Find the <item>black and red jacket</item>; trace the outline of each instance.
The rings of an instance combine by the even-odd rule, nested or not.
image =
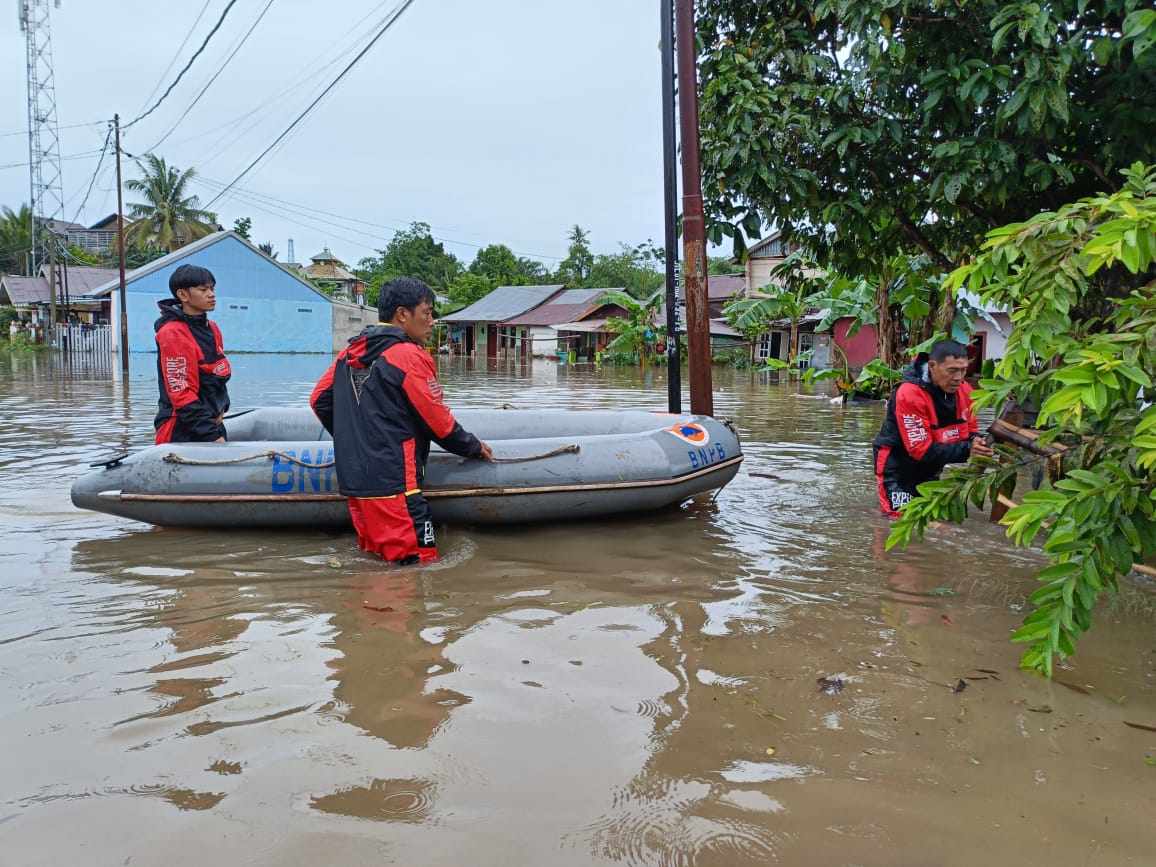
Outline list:
[[[449,452],[471,458],[481,454],[481,441],[460,426],[444,403],[431,354],[396,326],[379,324],[365,328],[339,355],[315,386],[309,403],[334,440],[334,455],[340,492],[347,497],[369,498],[419,492],[425,472],[431,439]]]
[[[162,313],[153,325],[158,349],[158,379],[159,391],[158,412],[154,420],[157,444],[172,442],[211,442],[226,436],[226,428],[218,420],[230,407],[227,386],[232,371],[223,350],[221,334],[217,326],[205,316],[188,316],[177,299],[166,299],[157,303]]]
[[[874,444],[878,453],[889,452],[885,459],[886,472],[894,473],[913,489],[914,485],[937,478],[946,464],[965,462],[969,457],[971,439],[980,435],[970,396],[972,387],[966,382],[961,383],[953,396],[932,384],[927,367],[928,354],[921,353],[904,374],[902,382],[889,401],[885,420]]]

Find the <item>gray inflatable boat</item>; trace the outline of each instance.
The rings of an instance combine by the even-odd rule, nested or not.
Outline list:
[[[705,416],[660,414],[641,411],[549,411],[502,409],[455,412],[462,425],[491,445],[496,463],[462,459],[433,446],[422,490],[439,522],[459,524],[504,523],[558,520],[651,510],[677,504],[696,494],[720,488],[734,477],[743,458],[738,437],[728,422]],[[164,526],[203,527],[350,527],[345,499],[339,494],[331,439],[309,408],[257,408],[228,416],[229,443],[166,444],[100,460],[71,486],[72,502],[78,507]]]

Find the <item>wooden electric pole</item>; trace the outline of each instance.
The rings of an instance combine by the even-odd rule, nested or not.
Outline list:
[[[682,276],[687,315],[686,320],[691,411],[696,414],[713,415],[713,395],[711,365],[705,226],[702,196],[697,88],[697,67],[694,0],[675,0],[675,17],[678,70],[678,91],[683,199],[682,231],[683,235],[683,259]]]

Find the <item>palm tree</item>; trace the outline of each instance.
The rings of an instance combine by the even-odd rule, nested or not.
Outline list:
[[[217,214],[200,209],[198,196],[188,194],[188,188],[196,176],[194,168],[183,171],[167,165],[163,158],[150,154],[137,162],[143,177],[127,181],[125,187],[144,196],[144,203],[130,203],[128,213],[131,223],[125,230],[125,242],[141,250],[153,245],[167,253],[217,230]]]
[[[28,267],[28,255],[32,250],[31,215],[29,205],[21,205],[19,212],[4,206],[0,215],[0,274],[25,274]]]

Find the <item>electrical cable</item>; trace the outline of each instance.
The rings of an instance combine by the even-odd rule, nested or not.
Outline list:
[[[144,105],[148,105],[161,86],[192,36],[212,1],[206,0],[193,23],[190,27],[178,49],[173,53],[168,64],[157,80],[151,92],[144,101]]]
[[[346,223],[354,223],[373,228],[384,229],[395,233],[403,230],[395,226],[377,223],[327,211],[310,206],[297,203],[238,187],[233,187],[236,198],[275,216],[283,216],[286,209],[298,216],[311,218],[318,223],[323,223],[379,240],[391,241],[392,238],[365,231]],[[437,241],[480,250],[492,245],[469,242],[432,234],[431,237]],[[566,257],[512,250],[515,255],[540,260],[549,260],[560,261]],[[220,182],[198,174],[196,180],[214,188],[225,186]],[[314,215],[323,215],[345,221],[344,223],[333,222]],[[309,225],[297,223],[308,228],[317,230],[317,225],[313,224]],[[280,211],[268,210],[280,207]]]
[[[89,182],[87,190],[83,199],[75,214],[74,218],[72,222],[76,223],[82,213],[91,193],[97,177],[100,171],[111,140],[113,129],[112,125],[110,124],[96,167]]]
[[[152,107],[144,113],[123,126],[122,129],[126,130],[145,118],[158,108],[164,101],[180,81],[184,75],[207,46],[209,42],[222,25],[228,13],[238,0],[229,0],[228,4],[214,26],[200,46],[167,89]]]
[[[415,0],[404,0],[388,17],[385,23],[373,38],[346,66],[330,84],[277,138],[232,181],[205,206],[207,210],[216,201],[227,193],[231,187],[240,181],[309,114],[321,101],[372,48]]]
[[[328,70],[359,49],[360,45],[371,37],[372,33],[385,19],[383,18],[366,33],[358,37],[330,60],[311,73],[307,70],[319,61],[319,57],[303,68],[301,75],[276,94],[262,101],[258,107],[234,119],[182,140],[176,144],[185,144],[227,128],[233,129],[248,121],[244,130],[233,136],[226,133],[217,136],[212,148],[197,160],[202,167],[210,163],[220,154],[231,151],[240,140],[262,123],[262,116],[270,112],[286,97],[297,94],[305,85],[324,74]],[[383,0],[348,29],[345,35],[351,34],[392,0]],[[322,56],[341,42],[344,36],[334,41],[321,52]]]
[[[90,122],[73,124],[57,127],[58,131],[90,126],[97,126],[107,122],[102,120]],[[4,137],[25,136],[29,135],[27,129],[16,132],[4,133],[0,133],[0,138]]]
[[[274,0],[269,0],[254,22],[228,56],[169,130],[148,150],[153,151],[163,143],[176,129],[205,94],[211,85],[215,82],[248,39],[273,4]]]

